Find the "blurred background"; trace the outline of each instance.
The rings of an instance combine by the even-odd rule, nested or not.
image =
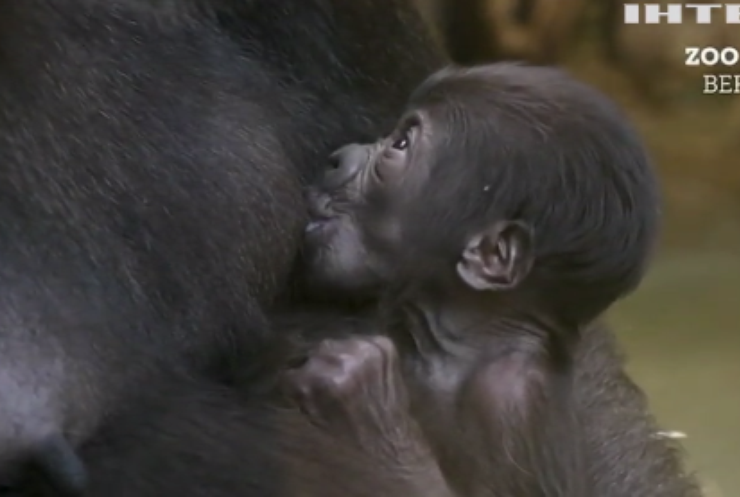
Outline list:
[[[520,60],[565,67],[581,79],[598,87],[620,103],[643,134],[659,169],[663,187],[665,219],[659,254],[644,284],[634,295],[617,305],[609,317],[629,355],[629,369],[636,381],[647,391],[653,411],[665,429],[677,432],[687,450],[690,466],[700,474],[708,497],[740,496],[740,94],[703,95],[703,74],[740,74],[740,63],[733,67],[685,67],[685,46],[740,48],[740,25],[728,25],[717,11],[713,24],[697,24],[690,10],[685,10],[682,25],[624,25],[622,0],[414,0],[451,56],[460,63],[477,63],[500,60]]]

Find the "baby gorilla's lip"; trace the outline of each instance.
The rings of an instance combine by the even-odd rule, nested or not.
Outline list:
[[[305,232],[308,233],[316,232],[327,228],[330,224],[338,218],[335,216],[323,216],[313,217],[309,221],[305,227]]]
[[[318,218],[310,220],[309,223],[305,226],[304,233],[305,240],[308,244],[309,247],[315,244],[322,245],[326,243],[328,239],[332,237],[337,226],[336,222],[337,218],[335,216],[330,218]]]
[[[320,240],[327,235],[329,226],[333,225],[333,223],[337,218],[337,214],[331,208],[331,200],[329,196],[325,194],[317,194],[310,197],[308,202],[309,216],[309,221],[305,228],[304,232],[311,239]]]
[[[313,220],[309,222],[305,228],[305,233],[310,233],[315,231],[321,228],[328,221],[325,219],[321,219],[317,220]]]

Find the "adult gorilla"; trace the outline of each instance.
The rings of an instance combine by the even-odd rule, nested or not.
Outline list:
[[[208,382],[207,374],[221,375],[224,362],[269,367],[262,355],[272,340],[262,312],[285,287],[305,216],[299,188],[341,143],[373,139],[386,130],[411,88],[443,61],[428,42],[408,0],[5,0],[0,18],[0,282],[0,475],[17,482],[17,463],[32,461],[51,474],[55,485],[76,493],[85,480],[69,449],[78,446],[90,470],[92,495],[185,496],[270,495],[289,464],[299,473],[297,495],[329,495],[320,485],[333,477],[337,495],[388,495],[378,486],[361,491],[362,458],[352,459],[296,421],[289,432],[272,438],[273,416]],[[584,357],[584,413],[588,435],[604,454],[591,468],[615,495],[684,495],[676,459],[661,441],[655,441],[638,395],[624,377],[608,344]],[[318,442],[328,449],[318,465],[307,456],[279,468],[265,452],[282,456],[301,449],[309,454]],[[368,481],[383,481],[367,468]]]
[[[392,124],[386,121],[428,71],[442,63],[411,6],[403,0],[177,0],[12,0],[4,2],[0,22],[0,261],[0,459],[6,468],[21,458],[57,459],[67,441],[76,447],[96,431],[103,417],[125,405],[140,385],[172,369],[212,371],[230,355],[257,366],[264,341],[270,339],[261,311],[284,287],[299,242],[304,216],[300,182],[325,164],[330,150],[358,137],[374,138]]]

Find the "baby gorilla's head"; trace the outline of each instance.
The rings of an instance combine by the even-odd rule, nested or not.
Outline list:
[[[318,291],[342,295],[374,295],[388,287],[459,284],[470,291],[527,295],[546,305],[559,316],[578,321],[590,320],[639,283],[656,237],[659,209],[656,180],[641,141],[622,115],[606,97],[557,70],[508,64],[498,64],[467,69],[447,68],[433,75],[416,90],[394,132],[374,144],[345,146],[332,156],[332,166],[310,196],[313,220],[307,229],[306,263],[309,279]]]

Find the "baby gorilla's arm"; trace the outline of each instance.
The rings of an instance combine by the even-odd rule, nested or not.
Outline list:
[[[322,341],[304,365],[285,373],[285,392],[301,409],[312,422],[333,436],[355,446],[376,463],[383,473],[379,478],[390,477],[399,482],[398,491],[392,496],[405,497],[449,497],[453,495],[416,423],[410,416],[406,386],[400,374],[396,349],[392,342],[383,336]]]

